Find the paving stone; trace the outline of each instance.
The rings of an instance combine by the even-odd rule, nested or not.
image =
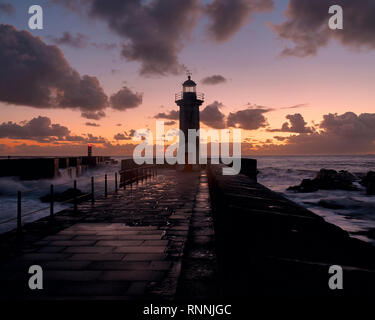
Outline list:
[[[36,251],[39,253],[58,253],[63,251],[66,247],[62,246],[58,247],[50,246],[45,246],[47,247],[43,247]]]
[[[66,241],[53,241],[48,244],[51,246],[65,246],[63,247],[70,246],[78,246],[82,247],[83,246],[87,246],[94,245],[96,241],[95,240],[85,241],[68,240]]]
[[[131,283],[127,291],[126,290],[126,295],[137,296],[145,294],[149,281],[137,281]]]
[[[90,269],[95,270],[145,270],[150,269],[151,262],[147,261],[135,261],[137,262],[131,261],[98,261],[96,262],[92,262],[91,266],[90,264]]]
[[[126,254],[123,260],[126,261],[150,261],[159,260],[163,260],[167,257],[166,256],[165,254],[137,254],[133,253],[135,254]]]
[[[46,270],[79,270],[88,269],[88,266],[93,262],[89,261],[46,261],[48,262],[43,262],[41,265],[42,268]]]
[[[169,241],[167,240],[147,240],[142,243],[142,246],[167,246]]]
[[[140,246],[143,242],[142,240],[117,240],[113,241],[101,240],[103,241],[98,241],[96,244],[96,246],[101,246],[122,247],[136,246]]]
[[[67,247],[64,251],[64,252],[69,253],[108,253],[112,251],[115,248],[111,247],[91,246],[85,246],[81,247],[77,246],[72,246],[74,247]]]
[[[47,284],[49,280],[50,281],[56,280],[77,281],[90,281],[98,279],[99,277],[102,273],[101,271],[81,270],[79,271],[75,270],[65,271],[49,271],[49,270],[44,272],[43,276]]]
[[[115,248],[114,252],[123,253],[163,253],[166,249],[166,247],[164,246],[131,246],[127,247],[123,246],[125,247],[119,247]]]
[[[67,258],[71,255],[70,254],[60,253],[32,253],[28,254],[25,254],[20,257],[19,260],[26,260],[41,261],[45,261],[50,260],[50,261],[66,259]]]
[[[140,270],[134,271],[130,270],[127,270],[123,271],[104,271],[104,272],[100,277],[101,280],[110,280],[135,281],[159,281],[164,275],[164,273],[159,271]]]
[[[124,254],[116,253],[114,253],[92,254],[85,253],[81,254],[74,254],[68,259],[71,260],[76,260],[95,261],[119,261],[123,259],[125,255]]]

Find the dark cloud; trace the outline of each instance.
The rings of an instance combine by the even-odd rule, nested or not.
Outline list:
[[[202,84],[209,85],[216,85],[221,83],[225,83],[227,81],[226,78],[221,75],[212,75],[214,76],[209,76],[202,79],[201,82]]]
[[[96,127],[100,127],[100,124],[99,124],[92,122],[86,122],[85,125],[87,126]]]
[[[102,144],[107,142],[107,140],[100,136],[95,136],[89,133],[81,135],[72,135],[68,128],[59,124],[53,124],[50,118],[40,116],[27,121],[23,121],[19,123],[11,122],[3,122],[0,126],[0,139],[5,138],[17,140],[32,140],[44,143],[55,143],[57,144],[67,142],[92,143],[97,143]]]
[[[0,3],[0,17],[2,13],[6,14],[7,15],[12,15],[15,11],[14,6],[10,3]]]
[[[302,115],[298,113],[291,115],[287,115],[286,117],[289,121],[290,122],[285,122],[280,129],[271,129],[267,131],[274,132],[283,132],[304,133],[310,133],[313,131],[311,127],[306,127],[307,124],[304,119]]]
[[[224,129],[226,126],[225,120],[225,116],[220,110],[221,107],[223,107],[223,104],[217,101],[216,101],[211,104],[206,106],[200,113],[200,118],[201,122],[210,127],[216,129]]]
[[[171,110],[170,112],[166,113],[158,113],[158,114],[154,116],[154,118],[159,119],[180,120],[179,119],[179,111],[177,110]]]
[[[172,120],[170,121],[168,121],[164,122],[164,125],[169,126],[175,125],[176,123],[176,121]]]
[[[246,24],[254,13],[267,11],[272,9],[274,4],[274,0],[214,0],[204,8],[210,20],[209,31],[210,35],[218,42],[226,41],[242,28],[242,26]]]
[[[117,140],[131,140],[135,133],[135,130],[133,129],[132,128],[129,132],[125,131],[123,133],[119,133],[114,136],[114,139]]]
[[[48,142],[52,138],[62,140],[71,133],[68,128],[64,126],[57,124],[52,124],[51,120],[47,117],[40,116],[29,121],[25,121],[21,123],[9,122],[3,122],[0,126],[0,138],[19,139],[35,140],[39,141],[48,140]]]
[[[64,32],[62,36],[60,37],[56,37],[49,35],[48,38],[50,40],[55,44],[58,45],[65,45],[70,46],[74,48],[84,48],[88,46],[89,42],[89,37],[85,35],[80,33],[76,33],[76,35],[74,35],[69,32]]]
[[[360,48],[371,49],[375,49],[375,4],[374,0],[363,0],[359,1],[345,0],[338,0],[330,3],[325,0],[290,0],[285,14],[287,19],[284,23],[277,25],[270,25],[280,38],[291,40],[295,46],[291,48],[287,47],[282,53],[284,55],[292,55],[302,57],[316,54],[319,48],[326,45],[333,39],[337,40],[345,46],[356,49]],[[328,22],[331,15],[328,12],[328,8],[332,5],[340,5],[344,11],[344,30],[330,30],[328,26]]]
[[[109,28],[126,40],[121,52],[123,57],[130,61],[137,61],[141,63],[141,68],[140,73],[143,75],[158,75],[177,74],[181,72],[184,68],[178,60],[178,54],[183,48],[184,42],[189,36],[196,23],[200,10],[200,0],[187,0],[183,1],[169,0],[155,0],[151,1],[135,0],[85,0],[77,2],[69,0],[53,0],[53,2],[62,4],[73,11],[82,10],[86,11],[91,17],[100,19],[104,21],[108,24]]]
[[[279,136],[274,136],[273,138],[279,141],[284,141],[289,138],[285,137]]]
[[[288,107],[283,107],[279,109],[296,109],[300,108],[309,107],[309,104],[300,104],[296,105]]]
[[[110,103],[112,108],[118,110],[123,111],[127,109],[135,108],[142,104],[142,101],[143,97],[141,93],[131,91],[128,87],[124,86],[121,90],[114,94],[110,97]]]
[[[86,75],[82,76],[70,66],[60,49],[56,46],[47,45],[38,37],[34,37],[29,31],[18,31],[15,27],[2,24],[0,28],[0,101],[11,104],[43,108],[66,108],[77,109],[83,112],[97,112],[103,110],[107,105],[107,98],[97,78]]]
[[[105,112],[101,111],[95,112],[91,112],[87,111],[89,112],[82,112],[81,115],[84,118],[92,120],[99,120],[104,117],[106,116]]]
[[[340,115],[336,114],[328,114],[323,116],[323,121],[321,121],[319,126],[320,130],[309,133],[304,133],[290,136],[284,139],[285,145],[272,145],[260,147],[259,152],[265,154],[352,154],[375,153],[375,114],[366,113],[358,115],[352,112],[348,112]]]
[[[91,134],[87,134],[85,139],[84,141],[88,142],[86,143],[90,143],[97,144],[95,143],[102,144],[109,142],[104,137],[100,136],[95,136]]]
[[[261,107],[256,107],[254,108],[250,108],[232,113],[230,113],[227,119],[227,123],[228,127],[236,127],[241,128],[247,130],[255,130],[264,127],[268,126],[267,120],[263,114],[273,110]]]

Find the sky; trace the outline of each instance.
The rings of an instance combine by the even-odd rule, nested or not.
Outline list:
[[[154,129],[156,120],[165,120],[168,129],[178,128],[178,109],[174,102],[174,95],[181,90],[181,83],[186,80],[186,70],[190,70],[200,92],[205,93],[205,102],[201,107],[201,127],[215,129],[242,128],[242,153],[251,155],[306,154],[375,154],[374,72],[375,50],[375,0],[354,1],[350,0],[188,0],[184,1],[168,0],[62,0],[14,1],[0,0],[0,155],[85,155],[88,143],[93,143],[95,154],[116,155],[130,155],[134,144],[131,133],[140,128]],[[329,7],[337,4],[343,8],[344,30],[328,29]],[[30,5],[40,5],[43,10],[43,30],[31,30],[28,25]]]

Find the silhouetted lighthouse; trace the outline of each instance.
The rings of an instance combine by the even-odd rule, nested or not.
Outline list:
[[[188,79],[183,84],[183,91],[176,94],[175,100],[176,104],[180,107],[179,118],[180,116],[180,130],[184,133],[185,137],[185,141],[180,141],[180,147],[183,143],[185,147],[185,170],[191,170],[193,165],[186,165],[188,162],[188,129],[194,129],[198,131],[200,127],[200,123],[199,108],[204,101],[204,94],[196,92],[196,83],[191,79],[191,75],[192,74],[188,73]],[[199,164],[199,137],[197,137],[195,142],[196,148],[196,163]]]

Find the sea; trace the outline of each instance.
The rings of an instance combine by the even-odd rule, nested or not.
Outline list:
[[[258,161],[258,181],[269,188],[321,216],[328,222],[336,225],[349,232],[351,236],[358,238],[375,245],[374,233],[375,227],[375,196],[368,196],[365,189],[356,181],[359,191],[322,190],[311,193],[297,193],[293,191],[287,191],[288,187],[298,184],[305,178],[314,178],[320,169],[346,170],[359,177],[369,171],[375,171],[375,155],[355,155],[351,156],[254,156]],[[90,192],[92,175],[95,180],[95,193],[97,197],[104,193],[104,174],[108,175],[108,191],[112,192],[114,188],[114,173],[119,170],[121,160],[128,157],[112,157],[119,162],[89,170],[77,177],[69,171],[61,170],[60,177],[53,179],[46,179],[35,181],[23,181],[13,177],[0,178],[0,234],[16,227],[16,220],[7,221],[16,217],[17,209],[17,191],[21,191],[22,197],[22,214],[27,216],[22,219],[24,224],[41,218],[49,214],[49,204],[40,202],[40,197],[48,194],[51,184],[54,184],[55,192],[60,192],[72,187],[74,179],[77,179],[77,188],[86,193]],[[72,205],[68,204],[63,205],[56,203],[55,208],[56,212]]]

